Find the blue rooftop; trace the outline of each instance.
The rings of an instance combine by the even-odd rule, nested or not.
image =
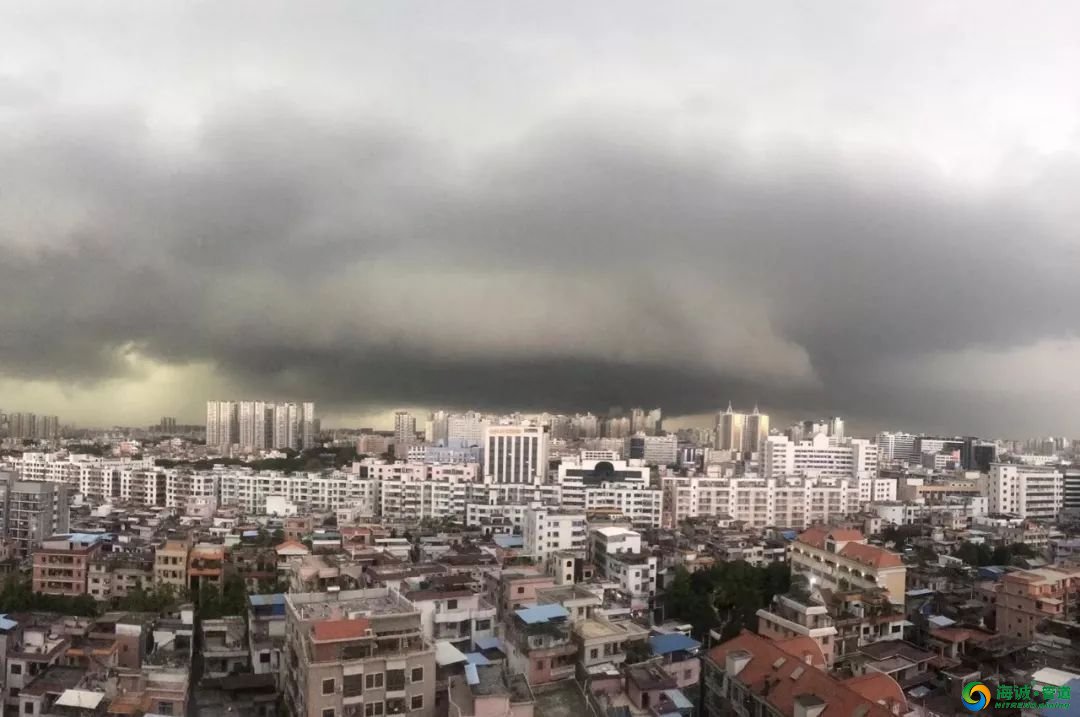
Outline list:
[[[502,650],[502,646],[500,640],[496,637],[479,637],[474,639],[476,647],[481,650],[496,649]]]
[[[465,665],[465,672],[467,683],[470,685],[478,685],[480,681],[475,665],[470,663]]]
[[[527,624],[537,624],[560,618],[569,618],[569,613],[561,604],[546,604],[518,609],[515,613]]]
[[[15,621],[7,618],[6,614],[0,614],[0,630],[11,630],[17,627],[18,623]]]
[[[253,594],[248,596],[250,604],[254,606],[279,605],[284,605],[285,601],[285,594],[275,594],[263,595]]]
[[[481,653],[465,653],[466,661],[471,665],[487,665],[491,664],[490,660]]]
[[[494,541],[499,547],[506,548],[522,548],[524,544],[523,536],[507,535],[502,534],[494,536]]]
[[[681,690],[675,689],[664,690],[664,694],[674,703],[677,709],[682,710],[688,710],[693,708],[693,703],[685,696]]]
[[[649,638],[649,643],[654,655],[665,655],[681,651],[688,651],[700,648],[701,643],[680,633],[656,635]]]

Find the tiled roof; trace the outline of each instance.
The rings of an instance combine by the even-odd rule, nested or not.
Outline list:
[[[869,700],[879,704],[884,703],[888,705],[898,705],[900,709],[898,713],[903,714],[907,712],[906,698],[900,685],[890,676],[883,673],[872,672],[845,680],[843,684]]]
[[[275,547],[275,551],[279,553],[289,550],[302,550],[306,553],[311,552],[304,544],[294,540],[288,540],[281,543]]]
[[[823,550],[825,547],[826,538],[831,538],[835,541],[839,542],[852,541],[861,541],[865,539],[863,535],[860,531],[851,529],[831,529],[825,526],[815,526],[806,530],[798,536],[797,541]]]
[[[789,654],[794,656],[800,660],[818,666],[825,666],[825,660],[820,646],[815,640],[808,636],[800,636],[788,639],[776,641],[777,646]]]
[[[750,660],[735,678],[782,714],[789,716],[794,714],[796,699],[812,695],[826,705],[818,717],[850,717],[858,712],[865,717],[893,717],[889,709],[867,698],[849,686],[834,679],[821,669],[791,655],[774,642],[744,630],[740,635],[710,650],[709,658],[723,669],[728,654],[742,650],[750,655]]]
[[[899,555],[879,547],[860,543],[849,542],[838,552],[841,556],[862,564],[877,568],[898,567],[903,565],[903,561]]]
[[[365,636],[370,627],[370,621],[366,619],[325,620],[314,624],[312,630],[314,640],[318,642],[354,639]]]

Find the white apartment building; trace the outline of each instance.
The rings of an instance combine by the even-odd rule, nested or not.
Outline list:
[[[918,460],[918,455],[916,448],[917,436],[913,434],[900,432],[882,432],[877,434],[876,439],[879,461],[883,463],[900,462],[914,462]]]
[[[810,478],[794,476],[781,478],[731,477],[719,478],[699,476],[692,477],[664,476],[661,480],[664,497],[664,525],[673,526],[688,518],[729,516],[753,527],[781,527],[802,528],[816,522],[827,522],[830,518],[848,514],[858,507],[858,487],[850,481],[836,478]]]
[[[548,433],[546,427],[526,424],[514,425],[486,425],[484,431],[484,480],[492,483],[537,484],[545,482],[548,466]]]
[[[990,468],[989,481],[989,504],[990,512],[1016,515],[1022,518],[1051,521],[1056,519],[1062,508],[1064,488],[1063,474],[1054,467],[993,463]]]
[[[858,481],[859,499],[861,506],[872,502],[893,501],[897,499],[899,479],[894,477],[875,477]]]
[[[589,533],[589,555],[601,578],[618,582],[623,591],[635,598],[646,598],[655,594],[657,587],[658,559],[654,556],[643,552],[641,536],[639,532],[616,526],[605,526],[591,529]]]
[[[876,477],[878,468],[878,455],[876,447],[865,439],[847,439],[835,444],[826,434],[817,434],[813,438],[796,443],[783,436],[769,436],[763,444],[761,471],[765,478],[795,475],[814,477],[829,477],[853,479],[857,480]]]
[[[558,508],[540,506],[533,503],[524,513],[523,538],[525,553],[534,557],[540,561],[546,561],[553,553],[569,550],[584,550],[586,546],[586,517],[583,512],[565,511]]]
[[[647,464],[664,466],[676,463],[678,458],[678,439],[676,435],[653,436],[642,433],[628,437],[626,454],[631,459],[639,459]]]
[[[233,401],[208,401],[206,417],[206,446],[221,449],[226,448],[238,442],[239,438],[238,405]]]

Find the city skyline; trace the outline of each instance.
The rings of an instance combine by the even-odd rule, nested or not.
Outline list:
[[[598,7],[567,5],[564,13],[437,3],[168,5],[112,2],[99,4],[0,3],[0,39],[8,60],[0,70],[0,307],[0,402],[86,425],[151,424],[163,413],[194,422],[201,402],[218,395],[302,395],[318,402],[331,424],[386,415],[403,406],[570,412],[614,405],[663,405],[669,417],[706,416],[728,402],[766,407],[773,416],[843,415],[863,434],[886,428],[983,435],[1080,435],[1077,300],[1071,185],[1078,166],[1077,7],[1021,14],[1005,3],[859,7],[688,3],[680,14],[632,1],[615,17]]]

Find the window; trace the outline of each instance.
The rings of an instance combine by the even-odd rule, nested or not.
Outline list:
[[[590,650],[590,659],[594,659],[598,658],[598,654],[599,652],[597,648],[594,648]]]
[[[524,594],[525,590],[525,588],[523,587],[518,587],[517,590],[517,594],[520,594],[518,595]]]
[[[386,676],[386,689],[389,691],[399,691],[405,689],[405,672],[403,668],[398,670],[387,670],[385,674]]]
[[[356,675],[346,675],[343,679],[343,697],[353,697],[362,695],[363,687],[364,675],[358,674]]]
[[[14,663],[10,665],[10,674],[15,675],[22,675],[22,665]]]
[[[324,679],[322,682],[322,695],[329,695],[334,694],[336,690],[335,683],[335,679]]]
[[[25,714],[34,714],[34,702],[27,702],[23,704],[23,710]]]
[[[335,717],[335,710],[332,708],[322,710],[322,717]]]
[[[384,713],[384,706],[383,702],[377,702],[373,703],[365,703],[365,717],[381,717]]]
[[[271,657],[269,653],[260,653],[260,662],[265,664],[270,662],[270,657]],[[126,645],[125,648],[126,651]]]
[[[411,674],[411,681],[414,683],[418,682],[422,682],[424,678],[424,672],[422,667],[417,667],[412,669]]]
[[[384,677],[383,673],[373,673],[365,675],[365,688],[368,689],[382,688],[384,684]],[[381,708],[381,702],[380,704],[380,710]]]
[[[386,701],[386,714],[390,715],[406,713],[406,700],[403,698],[395,698]]]
[[[451,599],[447,601],[447,609],[452,610],[457,609],[458,605],[458,599]]]
[[[412,696],[410,707],[411,710],[419,710],[423,708],[423,695]]]
[[[486,619],[482,620],[476,620],[474,629],[478,631],[485,631],[491,629],[491,623],[490,619]]]
[[[173,715],[173,704],[170,702],[160,702],[158,708],[158,712],[163,715]]]

